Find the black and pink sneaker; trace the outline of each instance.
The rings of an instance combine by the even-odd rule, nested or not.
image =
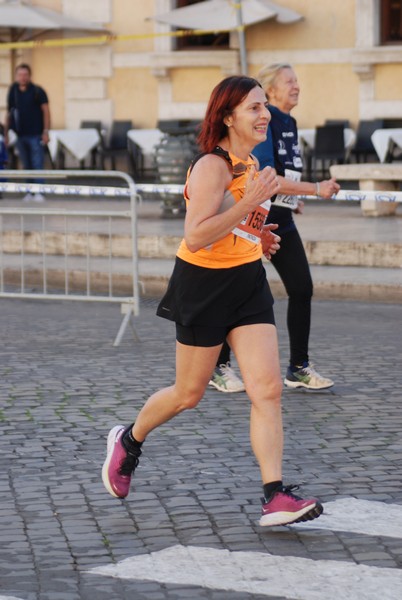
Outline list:
[[[294,485],[282,486],[275,490],[269,499],[262,498],[262,515],[259,522],[260,526],[269,526],[286,525],[298,522],[312,520],[320,516],[323,512],[323,506],[316,498],[304,499],[299,497],[292,493],[292,490],[296,490],[300,486]]]
[[[119,498],[125,498],[128,494],[132,475],[138,464],[141,453],[141,448],[135,448],[128,450],[125,447],[122,440],[123,434],[129,429],[120,424],[110,430],[107,441],[107,456],[102,469],[102,480],[108,492],[113,496]]]

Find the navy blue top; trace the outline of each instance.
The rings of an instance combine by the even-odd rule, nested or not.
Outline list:
[[[7,150],[5,145],[3,136],[1,134],[0,137],[0,169],[4,169],[7,162],[8,158]]]
[[[43,119],[42,105],[48,103],[48,99],[45,91],[40,87],[30,83],[25,91],[21,91],[18,84],[14,83],[9,89],[7,102],[9,111],[13,108],[17,108],[18,112],[17,125],[17,129],[16,133],[21,136],[42,135],[44,126]]]
[[[252,153],[259,161],[260,169],[262,169],[268,166],[274,167],[275,163],[274,155],[272,133],[270,125],[268,128],[266,140],[255,147]]]
[[[279,175],[285,176],[285,168],[302,173],[302,164],[298,142],[298,137],[296,120],[289,114],[283,112],[274,106],[270,105],[268,107],[271,114],[271,120],[268,129],[267,139],[255,147],[252,153],[259,161],[261,169],[267,166],[274,167]],[[275,201],[273,197],[273,203],[267,220],[272,223],[278,223],[279,227],[276,232],[279,236],[295,228],[292,212],[290,209],[279,206],[275,206]]]

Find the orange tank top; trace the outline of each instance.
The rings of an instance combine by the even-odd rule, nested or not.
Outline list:
[[[234,228],[230,234],[208,246],[195,252],[190,252],[184,240],[180,244],[177,255],[180,259],[195,265],[208,268],[229,268],[252,262],[262,257],[261,232],[269,211],[270,200],[267,200],[262,206],[258,207],[246,216],[238,226]],[[244,161],[218,147],[213,153],[219,155],[228,162],[232,170],[232,180],[225,192],[220,211],[223,212],[232,206],[243,197],[245,186],[250,168],[256,163],[250,155],[247,161]],[[186,194],[187,184],[184,193],[186,205],[192,200]],[[194,161],[187,174],[187,182],[191,171]]]

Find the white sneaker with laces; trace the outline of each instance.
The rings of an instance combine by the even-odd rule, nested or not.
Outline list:
[[[43,202],[45,201],[45,197],[40,193],[35,193],[33,197],[33,201],[38,202]]]
[[[231,367],[229,362],[225,364],[221,364],[217,367],[215,369],[209,384],[214,387],[219,391],[225,393],[233,393],[245,391],[245,387],[243,381],[239,378]]]
[[[33,195],[34,194],[28,193],[23,197],[23,202],[29,202],[33,201],[34,198]]]
[[[291,388],[296,388],[303,387],[309,389],[313,389],[317,390],[324,389],[334,386],[334,382],[330,379],[322,376],[315,369],[313,363],[309,362],[304,364],[302,367],[295,371],[292,371],[290,367],[287,370],[286,376],[284,380],[285,385]]]

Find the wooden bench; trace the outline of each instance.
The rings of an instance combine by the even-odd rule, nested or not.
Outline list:
[[[383,191],[398,191],[402,180],[402,163],[385,164],[377,163],[368,163],[365,164],[331,165],[330,170],[331,176],[340,181],[359,181],[359,189],[366,191],[376,190]],[[363,215],[368,216],[378,216],[395,215],[398,202],[384,202],[366,199],[361,201],[361,207]]]

